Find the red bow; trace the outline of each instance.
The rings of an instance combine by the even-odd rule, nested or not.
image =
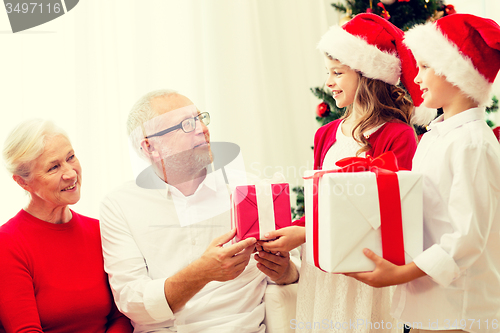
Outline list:
[[[376,174],[378,191],[381,222],[382,249],[384,258],[397,265],[405,265],[401,207],[398,178],[395,172],[399,170],[397,163],[397,159],[393,152],[389,151],[375,158],[369,156],[365,158],[357,157],[351,157],[339,160],[335,163],[341,169],[322,171],[317,172],[312,176],[303,179],[313,179],[313,256],[316,267],[320,268],[319,263],[318,218],[318,188],[320,178],[325,174],[329,173],[370,171]]]
[[[375,158],[368,156],[366,158],[356,157],[350,157],[342,159],[336,162],[336,165],[340,167],[343,172],[351,172],[372,171],[372,169],[376,168],[389,170],[395,172],[400,170],[398,166],[396,157],[392,151],[388,151],[379,156]]]

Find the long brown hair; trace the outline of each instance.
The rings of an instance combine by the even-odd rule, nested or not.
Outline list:
[[[353,111],[354,104],[357,110],[362,115],[353,128],[352,133],[353,138],[362,146],[356,153],[356,156],[373,148],[363,133],[380,125],[386,122],[390,122],[399,121],[403,123],[409,124],[413,109],[413,104],[405,95],[405,91],[398,87],[376,79],[370,79],[358,73],[359,77],[359,82],[355,96],[354,103],[348,106],[347,110],[343,118],[347,118]]]

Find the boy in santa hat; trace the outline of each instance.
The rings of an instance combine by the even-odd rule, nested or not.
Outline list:
[[[369,273],[348,274],[372,286],[379,287],[398,284],[393,300],[392,316],[413,326],[412,332],[440,331],[453,332],[500,332],[500,145],[484,120],[485,110],[484,105],[489,102],[492,84],[500,68],[500,27],[494,21],[467,14],[455,14],[443,18],[433,23],[418,26],[406,33],[404,42],[412,51],[417,61],[419,72],[414,81],[421,87],[425,106],[435,108],[443,107],[444,114],[430,124],[430,131],[423,136],[413,160],[413,170],[424,175],[424,252],[415,258],[413,263],[402,266],[393,265],[368,249],[364,250],[365,255],[376,263],[376,269]]]

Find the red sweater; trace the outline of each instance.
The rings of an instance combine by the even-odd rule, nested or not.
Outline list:
[[[416,150],[417,144],[415,132],[412,127],[401,122],[388,122],[369,136],[368,140],[372,147],[366,154],[371,156],[376,157],[387,151],[393,151],[398,160],[398,166],[404,169],[411,170],[413,156]],[[336,141],[336,137],[337,129],[342,119],[338,119],[319,128],[315,134],[314,145],[314,170],[321,170],[323,162],[327,152]],[[293,222],[294,225],[305,226],[305,217]]]
[[[22,209],[16,216],[0,227],[0,332],[51,332],[55,333],[102,332],[133,332],[129,320],[116,310],[109,287],[106,273],[103,268],[103,261],[99,227],[98,221],[72,212],[73,217],[69,222],[62,224],[54,224],[39,220]]]

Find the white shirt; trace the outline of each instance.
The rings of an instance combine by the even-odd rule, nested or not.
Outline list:
[[[428,275],[398,287],[393,300],[392,315],[401,320],[416,325],[421,324],[420,328],[437,330],[460,329],[471,332],[500,332],[500,145],[484,120],[485,108],[475,108],[460,113],[444,121],[442,116],[431,123],[429,132],[425,134],[419,144],[413,160],[413,171],[423,173],[424,209],[424,252],[414,259],[415,264]]]
[[[201,256],[213,239],[231,230],[230,212],[226,211],[219,215],[182,227],[179,221],[176,205],[181,208],[180,193],[173,188],[167,189],[145,189],[138,186],[133,181],[125,184],[107,196],[101,206],[101,230],[106,271],[109,275],[110,283],[118,308],[131,319],[135,328],[134,332],[264,332],[265,326],[261,324],[264,318],[265,306],[262,299],[269,279],[256,268],[256,261],[252,258],[244,272],[234,280],[223,282],[210,282],[200,291],[180,310],[173,314],[164,296],[164,281]],[[209,174],[193,195],[185,198],[184,207],[191,209],[198,202],[205,204],[208,200],[215,204],[219,201],[217,192],[228,192],[221,174],[216,172]],[[293,260],[299,266],[297,250]],[[176,196],[176,204],[172,196]],[[150,177],[156,177],[152,172]]]

